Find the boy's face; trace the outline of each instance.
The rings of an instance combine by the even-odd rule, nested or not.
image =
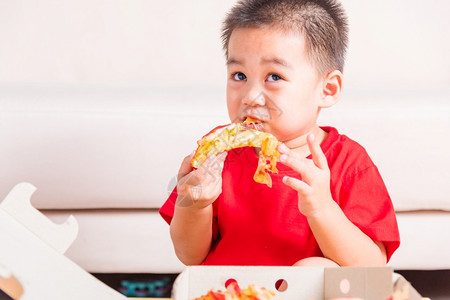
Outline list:
[[[233,31],[229,40],[227,66],[228,73],[227,90],[227,103],[230,120],[234,122],[242,122],[246,117],[250,116],[261,121],[263,130],[272,133],[289,147],[299,147],[303,143],[305,135],[317,129],[316,121],[318,116],[320,101],[322,94],[322,83],[317,72],[307,58],[304,37],[299,33],[290,33],[268,28],[240,28]]]

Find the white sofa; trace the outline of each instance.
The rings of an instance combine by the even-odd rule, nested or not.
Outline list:
[[[38,188],[32,199],[34,205],[58,223],[72,214],[77,218],[80,228],[78,239],[67,252],[68,256],[89,272],[104,273],[176,273],[183,269],[173,253],[167,226],[156,212],[173,186],[181,159],[195,148],[197,139],[216,125],[228,122],[224,96],[225,68],[220,39],[220,27],[226,12],[236,1],[199,0],[194,4],[188,1],[99,1],[43,1],[36,5],[25,5],[20,1],[5,2],[0,11],[0,102],[0,202],[15,184],[26,181]],[[449,103],[450,36],[445,29],[449,27],[449,1],[394,1],[342,0],[349,16],[350,42],[346,65],[343,99],[334,107],[322,113],[321,124],[334,126],[366,147],[382,173],[397,210],[402,243],[389,264],[399,269],[450,269],[450,241],[447,233],[450,228],[450,208]]]
[[[61,222],[72,214],[78,220],[80,228],[78,238],[65,254],[86,270],[95,273],[178,273],[184,268],[174,255],[167,226],[157,211],[172,189],[181,159],[195,148],[197,139],[216,125],[228,123],[223,90],[169,89],[145,87],[34,86],[0,86],[0,202],[15,184],[26,181],[38,187],[31,202],[56,222]],[[450,168],[449,142],[446,136],[450,130],[449,114],[450,106],[445,95],[404,95],[380,94],[371,96],[345,93],[341,102],[321,115],[320,124],[335,126],[341,131],[364,145],[381,171],[396,208],[402,241],[401,246],[392,258],[390,265],[397,269],[450,269],[450,242],[447,233],[450,228],[450,186],[447,182]]]

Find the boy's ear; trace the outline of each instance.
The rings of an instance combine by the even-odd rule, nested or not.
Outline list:
[[[319,107],[323,108],[327,108],[332,106],[340,100],[342,88],[343,75],[339,70],[335,70],[331,72],[324,78],[322,88],[322,96]]]

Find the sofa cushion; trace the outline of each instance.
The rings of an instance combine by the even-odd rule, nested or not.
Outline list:
[[[75,217],[79,226],[78,236],[66,252],[65,255],[85,270],[92,273],[178,273],[182,271],[184,266],[176,257],[170,237],[169,227],[160,217],[157,211],[142,209],[138,210],[84,210],[72,211],[58,210],[42,211],[45,215],[58,224],[64,222],[70,214]]]
[[[339,130],[363,145],[379,169],[391,196],[396,211],[431,210],[445,210],[450,211],[450,186],[448,182],[450,171],[450,143],[447,137],[450,130],[450,104],[447,93],[444,91],[424,92],[413,91],[409,93],[394,91],[387,91],[369,94],[361,93],[345,93],[340,103],[328,110],[324,110],[321,116],[321,122],[334,124]]]
[[[400,234],[401,243],[399,248],[393,255],[388,264],[398,270],[429,270],[450,269],[450,251],[448,251],[450,244],[449,238],[443,238],[443,234],[450,226],[450,212],[438,211],[405,211],[397,213],[397,217]]]
[[[177,172],[182,159],[196,148],[196,140],[217,124],[228,122],[224,94],[213,91],[169,90],[131,88],[76,88],[30,88],[26,89],[1,89],[0,94],[0,166],[0,200],[16,183],[28,181],[38,188],[31,201],[39,209],[134,208],[159,208],[174,185]]]
[[[40,209],[133,208],[159,208],[175,184],[176,175],[182,159],[196,148],[196,141],[213,127],[229,122],[226,110],[224,90],[186,88],[116,87],[48,87],[35,86],[26,88],[12,87],[0,87],[0,200],[17,182],[28,181],[38,188],[33,198],[33,204]],[[369,95],[345,92],[340,103],[322,112],[318,123],[330,125],[362,144],[367,150],[382,174],[397,211],[427,209],[450,210],[450,186],[447,182],[450,170],[450,145],[446,137],[450,131],[450,104],[444,94],[402,94],[392,91]]]

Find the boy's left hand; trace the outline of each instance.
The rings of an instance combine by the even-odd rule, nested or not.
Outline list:
[[[326,158],[319,144],[312,133],[307,136],[307,142],[313,159],[308,159],[299,155],[290,149],[286,145],[282,144],[277,148],[282,155],[279,161],[301,174],[301,180],[287,176],[283,177],[283,182],[298,192],[299,200],[298,206],[301,213],[307,217],[311,217],[316,215],[328,207],[333,201],[330,189],[330,172]]]

